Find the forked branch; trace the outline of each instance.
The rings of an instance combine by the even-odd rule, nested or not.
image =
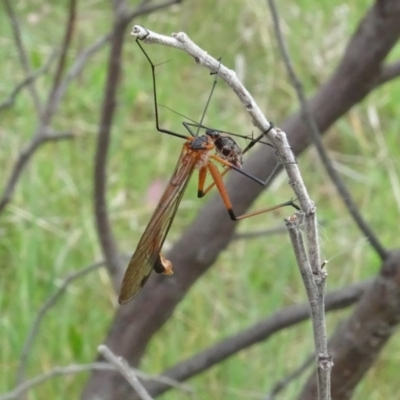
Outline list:
[[[327,349],[327,341],[325,329],[324,295],[325,275],[321,268],[316,212],[315,207],[309,196],[285,133],[278,128],[271,128],[271,123],[267,120],[250,94],[240,81],[235,72],[227,68],[218,60],[211,56],[190,40],[185,33],[175,33],[170,37],[157,34],[139,26],[134,26],[132,33],[140,40],[147,43],[157,43],[180,49],[192,56],[197,63],[209,69],[212,73],[216,74],[230,86],[244,106],[255,126],[268,136],[274,147],[278,157],[285,169],[292,187],[305,215],[305,225],[308,247],[306,251],[303,243],[300,243],[301,235],[297,235],[297,243],[292,240],[293,246],[297,245],[294,252],[299,255],[299,249],[303,250],[301,256],[297,258],[302,276],[308,279],[304,280],[312,311],[311,315],[313,320],[314,334],[317,358],[317,370],[321,372],[319,375],[321,391],[321,399],[326,400],[330,399],[330,370],[332,365]]]

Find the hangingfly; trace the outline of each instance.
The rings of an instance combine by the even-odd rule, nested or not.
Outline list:
[[[125,272],[118,300],[120,304],[125,304],[133,299],[144,285],[153,270],[158,273],[172,275],[172,263],[163,257],[161,250],[181,200],[194,169],[199,170],[198,197],[203,197],[212,188],[216,186],[232,220],[239,220],[287,206],[299,207],[291,200],[275,206],[239,216],[235,215],[226,189],[222,179],[227,172],[232,169],[237,171],[264,186],[265,182],[242,171],[242,156],[256,143],[262,140],[264,133],[253,139],[243,151],[232,137],[224,132],[203,127],[202,123],[210,98],[216,84],[215,80],[204,112],[200,124],[183,122],[191,137],[167,130],[159,127],[158,110],[155,79],[155,69],[154,65],[140,43],[145,37],[135,39],[147,59],[152,69],[156,125],[158,131],[181,138],[185,140],[176,167],[150,221],[141,238]],[[213,181],[209,186],[205,188],[206,177],[209,173]],[[226,169],[221,173],[215,163],[222,165]],[[201,128],[206,132],[202,135],[197,134]],[[197,133],[193,132],[192,127],[197,127]],[[240,135],[234,135],[239,137],[248,138]]]

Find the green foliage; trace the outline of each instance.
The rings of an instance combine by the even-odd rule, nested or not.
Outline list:
[[[92,199],[93,158],[105,81],[107,49],[92,56],[84,70],[71,85],[54,123],[54,129],[74,132],[74,140],[47,144],[41,147],[23,174],[12,201],[0,218],[0,254],[2,277],[0,285],[0,393],[12,389],[22,347],[37,311],[59,285],[61,278],[102,258],[94,226]],[[204,279],[197,283],[150,346],[143,363],[143,371],[156,373],[173,364],[248,326],[284,306],[305,301],[305,294],[285,235],[233,242]],[[128,36],[125,43],[123,79],[121,83],[108,164],[108,201],[111,218],[121,251],[132,253],[151,215],[153,206],[146,196],[152,182],[169,179],[180,150],[180,142],[174,138],[160,135],[155,129],[150,71],[132,36]],[[277,126],[298,107],[295,94],[287,79],[276,45],[266,1],[193,0],[133,22],[164,34],[184,30],[197,43],[233,69],[241,57],[245,60],[244,83]],[[365,217],[388,248],[398,246],[398,236],[399,204],[398,110],[399,84],[394,82],[380,88],[335,125],[324,141]],[[73,284],[46,317],[31,354],[28,371],[29,377],[46,371],[54,366],[90,362],[96,357],[96,346],[103,341],[116,307],[115,293],[104,271],[98,271]],[[284,31],[298,73],[304,83],[307,94],[313,94],[334,69],[349,38],[370,2],[358,0],[350,6],[325,0],[320,2],[302,1],[279,4]],[[298,366],[313,348],[310,323],[304,323],[234,357],[191,381],[200,398],[226,399],[261,398],[278,379]],[[316,202],[320,219],[326,222],[320,227],[324,258],[332,259],[328,266],[329,290],[373,275],[379,270],[379,261],[351,220],[335,190],[330,183],[314,150],[310,149],[298,159],[311,195]],[[160,46],[146,46],[151,58],[160,65],[157,69],[159,102],[195,120],[200,118],[212,82],[207,72],[181,52]],[[66,15],[64,2],[13,2],[22,28],[22,36],[34,69],[40,67],[62,40]],[[1,190],[10,173],[18,153],[32,136],[36,124],[35,111],[27,90],[18,96],[13,108],[1,112],[0,139]],[[108,32],[112,24],[109,1],[92,1],[79,3],[76,35],[67,62],[71,66],[80,51]],[[206,121],[209,126],[250,135],[253,128],[240,103],[223,84],[218,83]],[[396,337],[358,390],[356,399],[397,396],[396,372],[400,341]],[[0,99],[4,99],[24,76],[6,16],[0,15],[0,54],[1,64]],[[58,378],[35,389],[27,398],[77,398],[87,376],[83,374],[72,378]],[[195,199],[195,182],[191,182],[168,238],[168,243],[173,242],[194,217],[205,200]],[[258,199],[253,208],[286,201],[291,195],[285,179],[278,179],[272,189]],[[249,231],[281,225],[285,211],[244,221],[237,226],[240,231]],[[181,117],[164,108],[161,112],[162,126],[182,132]],[[50,75],[44,75],[36,83],[43,102],[51,84]],[[301,386],[301,380],[292,385],[283,397],[291,399]],[[337,314],[328,317],[331,333],[338,319]],[[176,393],[164,395],[164,399],[180,399],[186,396]],[[379,124],[372,122],[375,114]]]

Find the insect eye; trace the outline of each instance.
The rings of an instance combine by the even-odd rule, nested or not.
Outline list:
[[[231,149],[228,147],[224,147],[222,150],[222,154],[225,156],[227,156],[231,153]]]

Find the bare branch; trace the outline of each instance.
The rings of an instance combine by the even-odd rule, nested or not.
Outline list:
[[[312,140],[317,150],[323,164],[330,178],[336,187],[346,206],[349,212],[360,229],[371,244],[382,260],[386,257],[387,252],[380,242],[378,238],[362,216],[350,193],[333,166],[332,162],[324,148],[321,138],[321,134],[315,121],[312,117],[308,109],[307,102],[301,83],[296,74],[282,35],[279,25],[279,20],[275,5],[273,0],[268,0],[269,5],[273,19],[275,33],[278,42],[278,46],[288,73],[290,79],[295,89],[300,103],[302,116],[308,128]]]
[[[111,129],[115,111],[116,103],[116,96],[119,85],[121,70],[121,60],[123,45],[125,37],[125,25],[122,24],[116,15],[111,40],[111,47],[109,55],[107,77],[104,90],[103,103],[101,109],[101,117],[97,139],[94,166],[94,190],[93,194],[94,210],[96,225],[96,230],[105,260],[108,271],[113,280],[115,287],[119,287],[122,277],[122,267],[120,262],[118,248],[113,233],[111,224],[108,213],[106,197],[107,183],[107,159],[111,134]]]
[[[338,326],[329,343],[329,349],[334,359],[335,365],[332,376],[332,399],[351,400],[357,386],[376,361],[386,343],[398,330],[400,319],[400,250],[398,249],[390,252],[383,264],[379,275],[375,278],[373,284],[365,291],[348,319]],[[297,399],[302,400],[307,400],[315,398],[317,388],[315,374],[311,375]]]
[[[50,141],[54,141],[73,138],[73,134],[67,132],[58,134],[38,131],[31,140],[19,154],[17,159],[14,165],[9,178],[6,183],[4,191],[0,199],[0,215],[8,203],[11,199],[20,176],[30,159],[38,148],[44,143]]]
[[[331,370],[333,366],[332,359],[328,352],[325,314],[324,303],[325,281],[327,276],[326,272],[322,270],[321,265],[318,238],[317,222],[314,214],[306,217],[306,227],[308,247],[308,257],[299,227],[299,213],[296,217],[285,219],[288,228],[293,248],[294,248],[297,261],[310,304],[313,327],[318,381],[318,400],[331,400]],[[292,83],[296,90],[300,102],[303,115],[310,129],[313,130],[313,139],[319,143],[318,149],[326,156],[317,126],[307,109],[306,99],[302,90],[302,85],[295,74],[291,59],[282,35],[279,19],[274,0],[268,0],[268,4],[272,15],[273,23],[278,45]]]
[[[76,11],[76,0],[69,0],[69,12],[63,42],[61,47],[60,54],[51,90],[50,90],[47,102],[41,119],[41,124],[45,127],[49,126],[50,121],[56,112],[59,102],[55,99],[59,97],[58,93],[63,72],[65,67],[66,57],[68,50],[72,40],[73,31],[75,23]]]
[[[207,370],[213,366],[249,347],[266,340],[274,334],[282,330],[295,325],[309,318],[309,304],[305,304],[291,306],[280,310],[261,321],[246,329],[239,333],[227,338],[190,358],[179,363],[167,370],[163,372],[161,376],[165,376],[180,382],[184,381]],[[371,280],[355,284],[328,294],[325,299],[325,307],[326,311],[331,311],[341,309],[349,306],[355,303],[361,296],[372,284]],[[151,394],[155,397],[162,394],[170,388],[168,386],[158,383],[153,383],[146,386]]]
[[[22,41],[20,29],[19,22],[15,14],[13,9],[12,4],[9,0],[4,0],[6,11],[10,20],[14,36],[15,41],[20,59],[21,64],[25,73],[26,77],[30,77],[32,75],[31,68],[27,54]],[[34,85],[34,79],[27,84],[32,97],[33,102],[38,116],[41,115],[41,105],[39,97]]]
[[[58,140],[72,137],[71,135],[63,133],[60,137],[49,132],[49,128],[50,122],[58,106],[57,95],[59,84],[64,67],[66,54],[72,37],[72,33],[75,16],[76,0],[70,0],[69,17],[59,61],[54,80],[52,89],[51,90],[43,113],[40,117],[38,127],[31,140],[20,153],[6,184],[3,194],[0,199],[0,214],[12,197],[15,187],[23,170],[34,153],[43,143],[52,140]]]
[[[45,373],[37,376],[21,384],[11,391],[0,396],[0,400],[8,400],[19,399],[30,390],[39,385],[55,377],[59,376],[76,374],[89,371],[116,371],[116,367],[112,364],[103,362],[98,362],[94,363],[77,365],[75,364],[64,367],[56,367]],[[193,389],[189,385],[184,385],[171,379],[146,374],[136,369],[131,370],[140,378],[147,381],[157,381],[181,390],[188,393],[193,393]]]
[[[126,361],[121,358],[114,355],[107,346],[103,345],[98,346],[98,350],[103,356],[107,360],[114,366],[134,389],[139,396],[143,400],[152,400],[152,398],[149,394],[145,388],[140,382],[136,375],[129,366]]]
[[[91,45],[81,52],[76,59],[74,63],[66,73],[64,77],[60,82],[58,87],[57,92],[54,98],[55,107],[57,108],[63,97],[69,85],[81,72],[86,64],[92,56],[103,48],[108,44],[113,34],[109,33],[98,39]]]
[[[19,93],[25,86],[29,85],[33,82],[39,77],[47,72],[51,65],[54,59],[58,52],[52,52],[52,53],[47,60],[44,65],[34,72],[28,76],[14,88],[10,95],[0,104],[0,111],[4,109],[8,108],[14,105],[16,97]]]
[[[103,253],[106,260],[108,271],[113,278],[113,282],[116,288],[119,289],[123,271],[119,256],[118,248],[113,233],[107,210],[106,194],[107,176],[106,171],[108,150],[111,136],[111,128],[115,112],[116,96],[118,88],[121,71],[121,58],[123,45],[125,38],[125,33],[127,25],[133,17],[147,13],[176,3],[176,1],[169,1],[156,5],[142,2],[137,6],[136,10],[131,13],[126,12],[126,4],[120,0],[113,3],[115,18],[113,30],[111,37],[111,48],[108,63],[108,70],[101,113],[101,118],[96,149],[94,173],[94,206],[97,232]]]
[[[76,60],[69,70],[65,75],[64,79],[60,82],[57,99],[54,101],[60,101],[70,83],[83,69],[86,63],[90,58],[93,55],[109,43],[112,37],[112,32],[110,32],[96,40],[93,44],[80,53]],[[156,4],[150,4],[143,2],[134,11],[126,13],[126,16],[120,16],[129,23],[133,18],[159,10],[181,2],[181,0],[169,0],[162,3]]]
[[[55,377],[60,376],[80,373],[81,372],[85,372],[93,370],[104,370],[108,371],[111,370],[115,370],[115,367],[107,363],[92,363],[90,364],[76,365],[72,365],[64,367],[55,367],[49,371],[30,380],[23,383],[10,392],[0,396],[0,400],[8,400],[19,399],[23,395],[33,388]]]
[[[330,376],[333,365],[332,358],[328,352],[325,317],[324,302],[324,293],[325,281],[327,274],[321,268],[317,271],[313,270],[309,263],[305,246],[299,227],[299,223],[298,216],[294,216],[285,220],[287,226],[296,258],[307,294],[309,300],[314,334],[314,344],[316,352],[316,358],[318,382],[318,400],[331,400],[331,380]]]
[[[104,265],[104,261],[99,261],[67,276],[59,287],[56,292],[51,295],[45,302],[39,310],[34,320],[31,328],[28,334],[23,347],[16,375],[16,384],[18,385],[24,380],[29,354],[32,348],[35,339],[40,328],[41,323],[44,317],[51,308],[55,306],[57,302],[65,292],[69,285],[73,283],[76,280],[86,275],[91,272],[96,270]]]

